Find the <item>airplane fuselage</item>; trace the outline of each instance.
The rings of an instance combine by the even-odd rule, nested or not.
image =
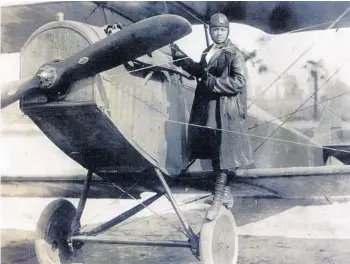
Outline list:
[[[141,172],[153,166],[159,167],[168,175],[177,175],[188,163],[186,147],[187,124],[194,94],[195,81],[185,78],[180,69],[169,70],[161,65],[175,67],[171,62],[171,49],[167,46],[148,55],[144,55],[139,61],[148,62],[151,68],[134,61],[86,79],[75,82],[68,90],[68,94],[57,100],[51,100],[43,93],[36,91],[21,99],[21,108],[50,139],[66,154],[86,168],[92,168],[101,172]],[[102,28],[71,21],[60,21],[46,24],[33,33],[24,46],[21,52],[21,78],[33,75],[40,66],[53,59],[63,59],[105,37]],[[317,148],[308,138],[293,130],[282,128],[273,137],[278,140],[272,140],[254,153],[255,166],[260,168],[322,165],[322,149]],[[249,131],[253,148],[259,145],[280,123],[276,120]],[[253,105],[250,110],[247,122],[249,127],[272,118],[266,113]],[[210,163],[205,161],[195,163],[190,169],[194,171],[211,170]],[[293,141],[301,144],[292,144]]]

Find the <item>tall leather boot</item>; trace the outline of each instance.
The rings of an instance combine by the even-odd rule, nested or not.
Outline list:
[[[227,180],[227,173],[223,172],[220,172],[217,176],[216,181],[214,195],[213,203],[209,209],[207,213],[206,218],[211,221],[213,221],[217,216],[222,205],[224,198],[225,191],[225,187]]]
[[[230,209],[232,208],[234,204],[234,200],[231,189],[230,184],[230,180],[233,178],[229,177],[231,178],[228,178],[226,183],[225,190],[224,200],[223,202],[226,207],[226,208]],[[231,173],[232,177],[234,177],[236,176],[236,170],[237,169],[231,171]]]
[[[224,198],[223,205],[227,207],[228,209],[232,208],[234,204],[234,200],[231,189],[229,185],[226,185],[225,187],[224,194]]]
[[[234,200],[230,186],[227,183],[224,190],[224,198],[222,203],[227,209],[231,209],[232,208],[234,204]],[[211,198],[204,201],[207,204],[212,205],[213,203],[213,198]]]

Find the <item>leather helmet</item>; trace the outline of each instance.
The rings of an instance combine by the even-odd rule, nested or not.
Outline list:
[[[224,14],[220,13],[216,13],[211,17],[209,25],[211,27],[209,28],[214,27],[224,27],[229,28],[229,22],[227,18]]]

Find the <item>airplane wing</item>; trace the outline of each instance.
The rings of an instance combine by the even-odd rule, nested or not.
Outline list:
[[[230,22],[234,22],[246,24],[261,29],[268,33],[281,33],[301,29],[308,30],[310,26],[313,29],[325,29],[334,21],[350,6],[349,2],[306,2],[290,1],[286,2],[266,1],[244,1],[240,2],[232,1],[165,1],[154,2],[150,1],[140,2],[129,1],[111,2],[94,2],[115,12],[123,14],[134,22],[141,20],[150,16],[167,13],[172,14],[176,14],[184,17],[193,24],[200,24],[207,23],[213,13],[220,12],[226,14]],[[336,25],[339,27],[345,27],[349,26],[349,20],[342,20]]]
[[[0,3],[5,6],[1,8],[1,25],[2,39],[1,52],[19,52],[28,37],[40,26],[53,20],[57,12],[63,12],[65,19],[101,26],[111,23],[120,22],[126,26],[146,18],[160,14],[177,14],[187,19],[193,24],[204,24],[208,22],[212,13],[221,12],[226,14],[231,22],[246,24],[260,29],[271,34],[305,30],[325,29],[330,25],[350,6],[349,2],[300,2],[296,1],[280,2],[268,2],[262,1],[244,2],[220,1],[216,2],[196,1],[159,1],[155,2],[149,1],[122,1],[114,2],[110,1],[92,2],[64,2],[42,1],[30,1],[30,5],[15,5],[21,1],[16,1],[9,4]],[[350,20],[349,14],[336,23],[335,27],[348,27]]]

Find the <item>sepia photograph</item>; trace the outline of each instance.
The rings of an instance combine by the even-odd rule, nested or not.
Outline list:
[[[350,257],[350,2],[341,1],[43,1],[1,1],[0,73],[1,109],[0,113],[1,235],[1,264],[152,264],[156,263],[193,264],[349,264]]]

